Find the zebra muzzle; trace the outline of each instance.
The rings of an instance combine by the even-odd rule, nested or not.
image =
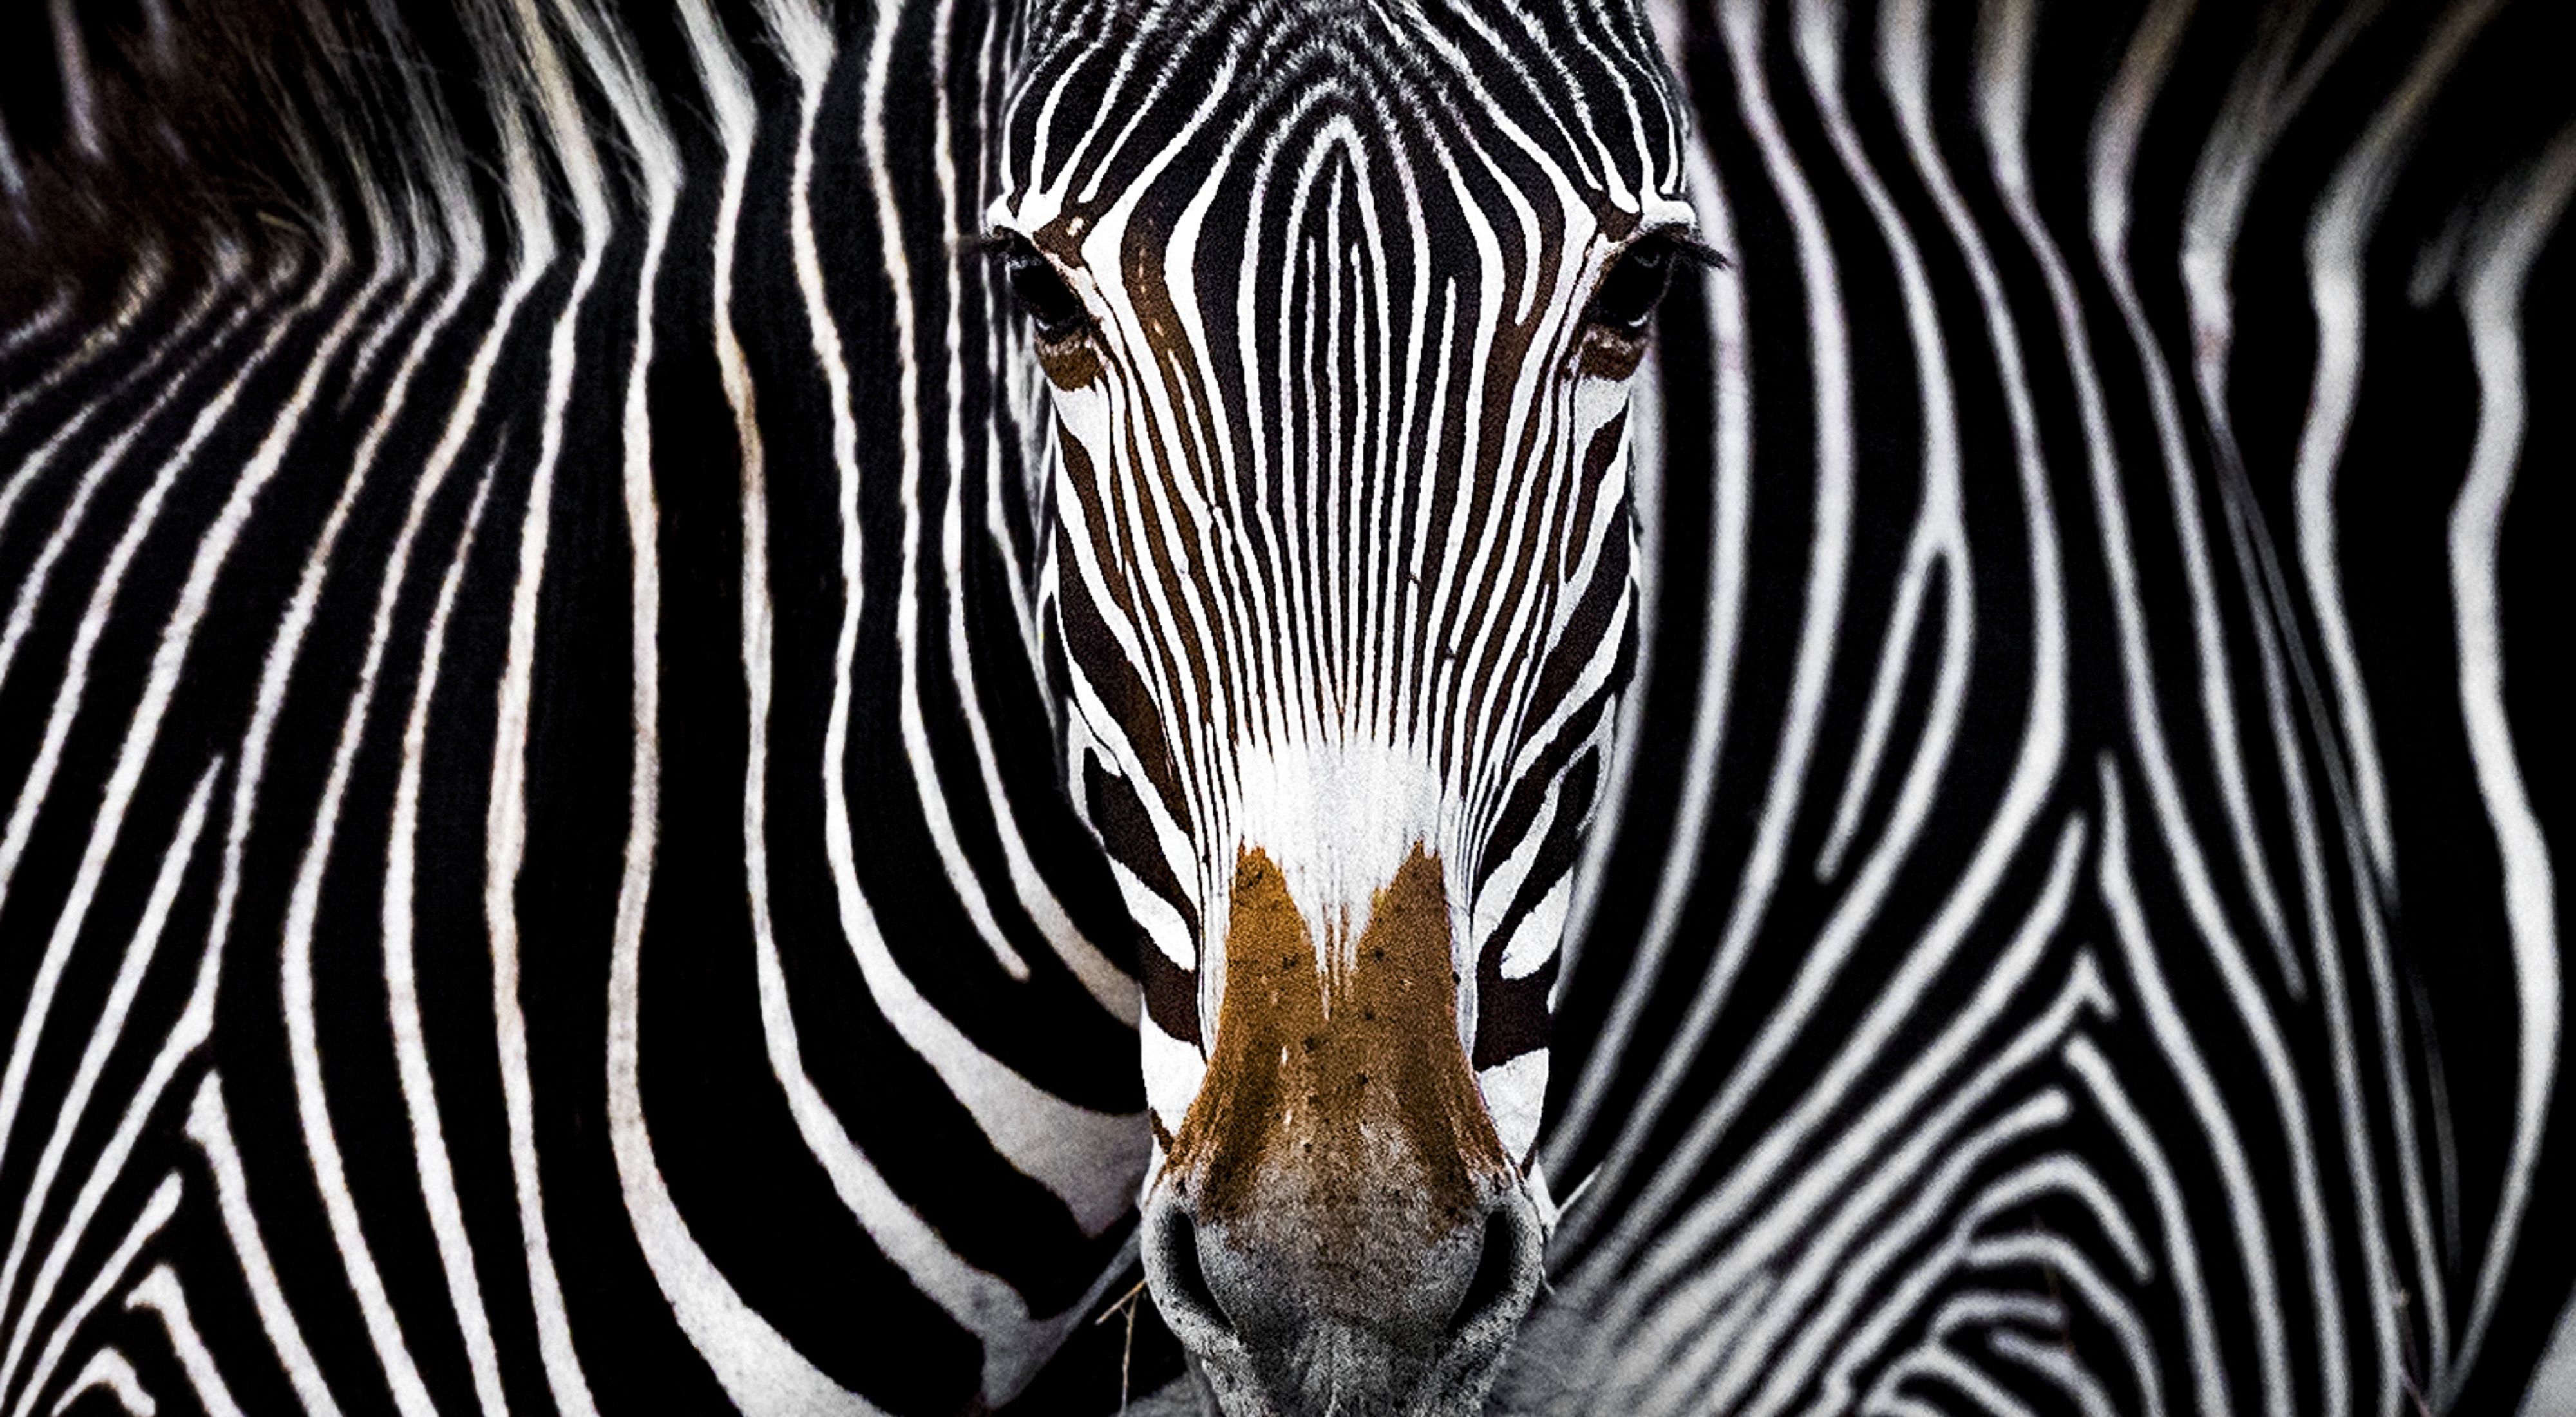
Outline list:
[[[1348,939],[1327,928],[1321,951],[1279,868],[1260,850],[1244,852],[1235,879],[1216,1052],[1145,1211],[1144,1258],[1158,1304],[1226,1414],[1440,1414],[1476,1412],[1536,1288],[1541,1259],[1537,1217],[1497,1139],[1459,1040],[1446,889],[1439,860],[1417,849],[1373,900],[1366,924]]]

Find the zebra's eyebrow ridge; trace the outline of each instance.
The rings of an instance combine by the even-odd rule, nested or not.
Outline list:
[[[1647,236],[1663,236],[1672,241],[1676,255],[1693,264],[1709,270],[1726,270],[1732,267],[1731,258],[1724,252],[1702,240],[1694,231],[1678,228],[1668,228],[1663,231],[1646,233]]]

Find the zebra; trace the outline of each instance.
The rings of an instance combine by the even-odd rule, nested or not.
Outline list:
[[[2506,696],[2510,604],[2546,576],[2503,550],[2553,504],[2519,501],[2513,469],[2549,438],[2523,383],[2551,364],[2563,298],[2545,278],[2571,182],[2569,114],[2518,67],[2546,20],[2502,6],[1924,6],[1672,6],[1659,16],[1708,143],[1692,182],[1707,237],[1735,260],[1662,317],[1665,405],[1715,409],[1661,464],[1659,584],[1628,739],[1641,745],[1606,813],[1600,886],[1577,907],[1582,945],[1557,1027],[1588,1054],[1554,1103],[1541,1165],[1588,1181],[1553,1237],[1554,1301],[1533,1316],[1515,1401],[1531,1410],[2509,1412],[2568,1297],[2556,1059],[2562,988],[2545,824],[2563,820],[2537,763],[2547,701]]]
[[[1013,1397],[1123,1268],[1146,1154],[1124,918],[1057,785],[1031,612],[1038,477],[982,263],[949,269],[938,213],[848,199],[932,170],[933,138],[884,117],[926,107],[922,72],[982,82],[1005,37],[985,14],[958,31],[836,29],[809,4],[619,17],[552,1],[446,7],[146,6],[135,33],[55,7],[64,109],[6,169],[33,310],[7,375],[8,817],[0,915],[12,960],[9,1093],[11,1402],[88,1389],[226,1412],[950,1411]],[[899,308],[884,298],[913,241],[939,254]],[[966,329],[982,365],[943,352]]]
[[[702,3],[617,15],[581,0],[135,7],[88,17],[59,0],[19,28],[50,72],[0,128],[0,585],[0,954],[18,1012],[1,1090],[0,1400],[222,1411],[1063,1411],[1045,1365],[1137,1266],[1221,1409],[1614,1411],[2505,1411],[2520,1395],[2575,1273],[2561,1196],[2548,689],[2502,670],[2547,571],[2504,556],[2546,457],[2557,226],[2576,167],[2540,5],[1737,3]],[[1445,541],[1352,509],[1436,510],[1436,437],[1520,522],[1453,498]]]
[[[994,223],[1030,312],[1058,429],[1052,549],[1041,590],[1060,636],[1069,777],[1143,935],[1142,1067],[1156,1136],[1141,1252],[1158,1307],[1227,1411],[1476,1411],[1538,1282],[1548,1188],[1531,1166],[1547,1082],[1546,1009],[1580,842],[1630,659],[1629,400],[1656,297],[1697,245],[1684,182],[1681,111],[1642,15],[1581,7],[1134,7],[1113,2],[1042,9],[996,132]]]

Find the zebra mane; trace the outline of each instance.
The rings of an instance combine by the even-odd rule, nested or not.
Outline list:
[[[642,93],[695,93],[675,13],[631,22],[583,3],[483,0],[436,6],[377,0],[336,12],[316,0],[145,0],[129,23],[58,0],[5,23],[25,31],[2,40],[18,69],[0,96],[0,314],[21,314],[69,291],[101,304],[138,269],[204,270],[251,257],[278,264],[336,253],[418,267],[443,262],[466,227],[505,230],[515,208],[511,185],[532,178],[552,205],[570,198],[563,130],[544,121],[546,71],[562,74],[583,131],[613,131],[600,64],[622,71]],[[615,201],[636,185],[613,157],[606,182]]]

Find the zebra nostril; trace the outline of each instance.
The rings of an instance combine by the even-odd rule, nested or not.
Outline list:
[[[1481,1238],[1481,1250],[1476,1270],[1462,1294],[1450,1325],[1451,1332],[1462,1331],[1507,1295],[1511,1287],[1514,1238],[1508,1218],[1499,1210],[1488,1215]]]
[[[1504,1203],[1487,1210],[1476,1267],[1459,1300],[1447,1329],[1453,1341],[1465,1338],[1474,1330],[1499,1326],[1507,1330],[1516,1326],[1527,1303],[1540,1259],[1534,1218],[1521,1206]]]
[[[1235,1326],[1208,1282],[1201,1258],[1198,1227],[1183,1206],[1168,1203],[1156,1208],[1157,1213],[1149,1219],[1147,1246],[1148,1274],[1157,1280],[1156,1303],[1177,1334],[1196,1324],[1231,1333]]]

